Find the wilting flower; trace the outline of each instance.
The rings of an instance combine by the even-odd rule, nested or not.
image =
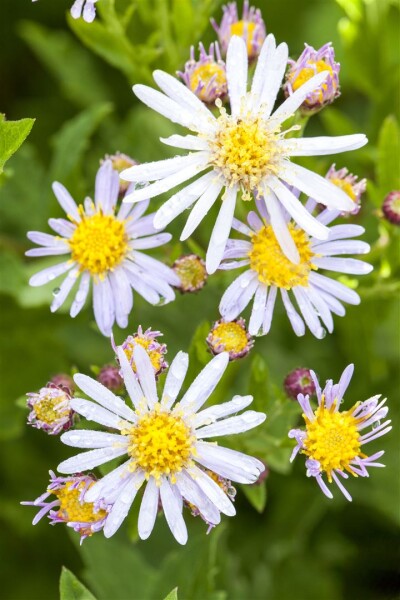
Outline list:
[[[183,293],[196,292],[203,288],[208,277],[204,260],[195,254],[191,254],[182,256],[176,260],[172,266],[172,268],[180,280],[180,285],[176,287]]]
[[[139,163],[124,153],[118,152],[116,154],[110,155],[107,154],[101,162],[102,165],[106,160],[110,160],[112,164],[112,168],[119,173],[128,168]],[[119,182],[119,194],[122,198],[127,191],[129,187],[129,183],[120,179]]]
[[[138,345],[144,348],[149,357],[156,376],[160,374],[169,367],[164,357],[167,352],[167,348],[166,344],[160,343],[156,339],[164,334],[159,331],[153,331],[149,327],[144,333],[141,326],[139,325],[137,332],[127,337],[121,346],[134,372],[137,373],[137,371],[134,359],[134,348]]]
[[[207,104],[214,104],[219,97],[223,102],[227,94],[227,85],[225,64],[221,58],[218,43],[211,43],[208,53],[200,42],[199,46],[200,56],[198,61],[195,60],[194,46],[191,47],[190,60],[186,62],[184,72],[178,72],[178,74],[189,89],[201,100]]]
[[[383,203],[382,207],[382,211],[386,219],[391,223],[395,225],[400,225],[400,191],[391,191],[386,197]]]
[[[257,203],[262,219],[254,211],[248,214],[248,226],[235,219],[233,227],[246,236],[247,240],[229,239],[220,268],[227,270],[246,266],[246,270],[234,280],[225,292],[220,303],[220,312],[223,318],[228,321],[238,317],[254,297],[253,307],[249,324],[250,335],[266,335],[270,329],[278,289],[288,317],[297,336],[305,334],[305,323],[316,338],[322,338],[325,334],[322,323],[331,334],[334,328],[332,314],[342,316],[346,313],[341,301],[357,305],[361,300],[357,293],[343,284],[317,272],[322,269],[349,274],[368,274],[373,268],[370,264],[351,258],[342,258],[343,254],[366,254],[371,248],[366,242],[350,239],[362,234],[365,230],[361,226],[350,224],[332,226],[328,230],[328,239],[322,242],[314,237],[310,237],[291,221],[287,231],[299,251],[300,261],[296,264],[290,262],[279,245],[267,210],[263,201],[259,199]],[[325,210],[316,217],[318,221],[327,225],[335,218],[335,211]],[[299,315],[292,303],[289,292],[293,294],[301,314]]]
[[[334,497],[322,477],[325,473],[329,483],[335,482],[346,498],[351,501],[352,498],[339,478],[347,479],[349,474],[354,476],[368,477],[368,467],[384,467],[384,465],[374,462],[385,453],[381,451],[369,456],[363,452],[362,446],[389,432],[392,428],[389,421],[380,422],[387,416],[388,408],[384,406],[386,399],[379,402],[380,394],[362,402],[357,402],[351,409],[340,412],[339,410],[354,370],[354,365],[350,364],[344,371],[338,384],[334,385],[332,380],[327,381],[322,392],[316,374],[310,370],[316,389],[318,404],[316,411],[312,409],[308,395],[299,394],[298,401],[303,411],[303,416],[306,426],[305,430],[295,428],[289,432],[289,437],[295,439],[297,443],[292,454],[291,462],[299,452],[307,456],[306,465],[308,477],[313,476],[328,499]],[[361,433],[367,428],[372,428],[365,433]]]
[[[51,435],[55,435],[70,428],[73,424],[74,412],[71,407],[71,395],[63,388],[49,383],[48,386],[42,388],[36,393],[27,393],[27,406],[31,409],[28,418],[28,424],[38,429],[42,429],[47,433]]]
[[[326,177],[329,181],[340,188],[350,197],[354,204],[353,210],[346,214],[356,215],[359,211],[361,206],[361,195],[366,191],[367,180],[365,179],[358,180],[358,177],[350,173],[347,168],[344,167],[338,170],[335,169],[335,164],[333,164],[328,171]]]
[[[50,520],[50,524],[65,523],[81,535],[81,543],[86,538],[101,530],[104,526],[110,506],[106,506],[100,507],[100,503],[95,507],[93,503],[84,502],[84,497],[86,493],[94,484],[97,480],[91,475],[74,475],[66,478],[57,476],[54,472],[50,471],[50,483],[45,493],[38,497],[35,501],[29,502],[23,502],[20,504],[34,506],[40,508],[32,523],[34,526],[47,514]],[[48,496],[56,496],[56,499],[46,502]]]
[[[119,368],[115,365],[109,364],[111,365],[105,365],[101,368],[99,373],[97,377],[98,381],[104,386],[114,392],[117,392],[123,389],[123,380],[120,374]]]
[[[30,279],[30,285],[35,286],[43,285],[68,272],[61,286],[53,291],[54,297],[50,311],[55,312],[65,301],[77,281],[81,280],[69,313],[74,317],[80,312],[87,298],[91,281],[93,281],[93,301],[94,315],[100,331],[110,337],[115,320],[121,328],[126,327],[133,304],[132,289],[153,305],[169,302],[176,297],[171,285],[179,284],[178,278],[169,267],[142,252],[142,250],[161,246],[171,239],[170,233],[157,233],[153,226],[153,214],[142,217],[148,206],[148,201],[141,202],[132,210],[125,203],[116,211],[119,186],[119,178],[110,161],[105,161],[98,170],[95,187],[95,202],[89,199],[78,207],[66,188],[56,181],[53,185],[53,190],[61,207],[65,210],[68,220],[58,218],[49,220],[49,225],[59,235],[55,236],[33,231],[28,233],[28,239],[43,247],[26,251],[27,256],[69,255],[68,260],[40,271]]]
[[[254,428],[265,420],[265,414],[252,411],[236,414],[252,402],[252,396],[235,396],[231,401],[201,410],[221,378],[228,364],[229,358],[227,352],[214,357],[195,379],[179,402],[175,403],[188,370],[188,355],[182,352],[178,353],[168,371],[161,401],[158,397],[154,369],[147,353],[139,344],[133,348],[137,374],[136,378],[122,347],[117,348],[125,385],[133,406],[133,410],[121,399],[92,379],[82,374],[75,375],[75,382],[94,402],[77,398],[72,401],[73,409],[86,418],[118,432],[114,434],[99,431],[79,430],[64,434],[61,439],[65,444],[90,450],[63,461],[57,469],[66,474],[91,469],[123,455],[127,460],[92,486],[84,496],[87,502],[113,504],[103,529],[106,537],[112,536],[122,524],[141,486],[146,482],[138,519],[139,537],[147,539],[153,530],[160,500],[169,527],[179,543],[186,544],[187,530],[182,515],[182,503],[183,499],[197,507],[209,524],[219,524],[221,512],[231,516],[236,512],[228,496],[204,469],[208,469],[221,477],[241,483],[251,483],[257,480],[264,467],[257,459],[204,440],[211,437],[239,433]]]
[[[258,56],[266,36],[266,29],[260,10],[249,6],[249,0],[244,0],[242,16],[239,20],[237,2],[231,2],[227,5],[223,7],[223,17],[220,25],[218,26],[215,20],[211,18],[211,22],[218,36],[221,47],[225,55],[231,38],[235,35],[240,37],[245,41],[249,60],[252,60]]]
[[[328,43],[316,51],[312,46],[305,44],[305,49],[297,61],[289,60],[290,69],[287,74],[284,88],[286,96],[290,97],[295,92],[318,73],[328,71],[328,76],[306,96],[300,107],[304,112],[316,112],[328,104],[332,103],[340,94],[339,83],[339,78],[340,64],[335,61],[335,54],[331,43]]]
[[[244,318],[240,318],[229,322],[222,320],[216,321],[206,339],[208,345],[211,351],[215,355],[224,352],[228,352],[230,360],[235,360],[246,356],[250,351],[254,344],[254,340],[246,329],[246,324]]]
[[[69,374],[60,373],[52,377],[50,381],[51,384],[62,389],[67,392],[71,397],[74,392],[76,387],[72,378]]]
[[[304,395],[315,395],[315,385],[311,376],[310,370],[305,368],[296,368],[287,375],[284,381],[284,387],[285,391],[290,398],[297,400],[298,394],[302,393]]]
[[[366,137],[362,135],[297,139],[284,139],[288,130],[281,131],[282,124],[297,110],[309,93],[318,88],[330,72],[325,71],[314,76],[295,92],[271,115],[286,67],[288,51],[286,43],[280,44],[276,49],[274,37],[270,34],[264,43],[256,68],[250,92],[247,94],[247,55],[245,43],[240,37],[233,36],[229,44],[226,67],[231,114],[222,109],[219,117],[215,117],[207,107],[186,86],[162,71],[154,71],[154,79],[165,94],[143,85],[134,85],[134,92],[146,104],[171,120],[188,128],[197,135],[173,135],[162,142],[192,151],[187,155],[135,166],[122,172],[121,178],[137,182],[155,182],[127,194],[124,201],[135,202],[164,193],[201,173],[194,181],[174,195],[157,211],[154,221],[155,227],[162,228],[195,203],[181,236],[181,240],[189,238],[224,189],[218,217],[212,232],[206,259],[207,272],[214,273],[220,263],[232,224],[237,194],[241,189],[244,200],[250,200],[253,193],[263,196],[271,217],[271,225],[287,257],[294,262],[299,262],[300,256],[286,225],[285,210],[308,234],[320,239],[327,239],[329,232],[323,223],[314,218],[285,184],[294,186],[331,209],[346,211],[354,210],[354,203],[341,189],[315,173],[289,161],[289,157],[336,153],[362,147],[366,142]]]

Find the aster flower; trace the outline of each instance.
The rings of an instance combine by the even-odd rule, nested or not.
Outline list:
[[[319,86],[314,88],[305,98],[301,106],[301,110],[306,113],[315,112],[319,111],[326,105],[331,103],[340,95],[339,82],[340,63],[335,62],[335,54],[331,43],[327,43],[316,51],[312,46],[305,44],[305,49],[297,61],[289,60],[288,63],[290,68],[286,76],[286,81],[284,87],[285,95],[289,97],[313,77],[320,72],[328,71],[329,75],[326,78]]]
[[[249,60],[253,60],[259,55],[261,48],[266,36],[266,29],[260,10],[250,6],[248,0],[244,0],[242,16],[242,19],[239,19],[237,3],[232,1],[223,7],[223,17],[219,27],[214,18],[210,20],[217,34],[224,54],[226,53],[229,45],[230,39],[235,35],[240,37],[245,41]]]
[[[322,269],[349,274],[367,274],[373,269],[371,265],[360,260],[341,257],[345,254],[364,254],[370,251],[370,246],[365,242],[351,239],[362,234],[365,230],[361,226],[352,224],[336,225],[328,228],[328,239],[322,242],[314,237],[310,237],[291,221],[288,226],[289,233],[297,247],[300,257],[298,264],[290,263],[279,246],[271,222],[270,216],[262,200],[258,198],[257,203],[262,219],[254,211],[248,214],[248,226],[236,219],[233,225],[235,229],[246,236],[247,240],[229,239],[220,268],[226,270],[234,269],[245,266],[246,270],[237,277],[225,292],[221,300],[219,309],[223,318],[228,321],[238,317],[254,297],[253,307],[249,324],[250,335],[266,335],[270,330],[277,294],[279,289],[286,312],[296,335],[301,336],[305,333],[304,321],[315,337],[322,338],[326,332],[321,322],[331,334],[334,328],[332,314],[342,316],[346,313],[341,301],[351,304],[358,304],[360,299],[358,294],[341,283],[317,272]],[[325,210],[316,217],[318,221],[327,225],[335,218],[335,211]],[[291,301],[289,291],[293,294],[301,314],[297,312]]]
[[[49,219],[49,225],[59,235],[55,236],[39,232],[28,232],[28,238],[42,247],[27,251],[26,256],[70,255],[66,261],[47,268],[31,277],[30,286],[41,286],[66,273],[66,277],[59,288],[54,291],[54,299],[50,308],[52,312],[56,311],[65,301],[75,284],[80,280],[70,311],[71,317],[75,317],[83,307],[87,298],[91,281],[93,282],[93,305],[95,319],[100,330],[105,336],[110,336],[115,320],[120,327],[125,328],[133,305],[132,289],[153,305],[169,302],[176,297],[171,285],[179,284],[179,280],[173,271],[159,261],[143,253],[143,250],[163,245],[172,238],[169,233],[157,233],[153,226],[153,214],[142,217],[148,206],[148,201],[141,202],[132,210],[125,203],[116,211],[119,186],[119,178],[110,161],[105,161],[98,170],[95,187],[95,202],[87,198],[83,205],[78,206],[64,186],[57,182],[53,183],[53,190],[61,207],[65,210],[68,219]]]
[[[311,374],[309,369],[303,368],[296,368],[287,375],[284,381],[284,387],[285,391],[290,398],[297,400],[298,394],[302,393],[304,395],[315,395],[315,385],[312,379]]]
[[[254,340],[247,330],[244,318],[239,318],[227,323],[222,319],[215,322],[211,330],[206,339],[206,341],[212,353],[216,355],[222,352],[228,352],[230,360],[235,360],[247,356],[254,344]]]
[[[225,64],[221,57],[218,42],[210,44],[208,54],[201,42],[199,45],[199,61],[195,60],[194,46],[191,47],[190,56],[190,60],[186,62],[185,67],[183,72],[177,72],[188,88],[201,100],[207,104],[214,104],[217,99],[224,101],[227,94],[227,85]]]
[[[186,544],[187,530],[182,515],[183,499],[196,506],[210,524],[219,524],[220,512],[233,517],[235,509],[226,493],[203,469],[208,469],[220,477],[241,483],[253,483],[265,467],[257,459],[207,441],[211,437],[238,433],[252,429],[265,420],[265,414],[252,411],[236,414],[252,402],[252,396],[235,396],[231,401],[201,410],[203,405],[211,395],[226,369],[229,359],[227,352],[214,357],[195,379],[179,402],[176,402],[188,368],[188,355],[182,352],[178,353],[168,371],[162,396],[158,398],[155,375],[149,356],[141,346],[137,345],[133,349],[137,373],[136,378],[122,347],[118,347],[118,356],[126,388],[133,405],[133,409],[99,383],[82,374],[75,375],[75,382],[93,401],[76,398],[72,401],[73,409],[86,418],[118,432],[114,434],[99,431],[81,430],[64,434],[61,439],[65,444],[79,448],[91,449],[66,460],[59,465],[58,470],[65,474],[92,469],[115,458],[124,457],[125,461],[92,486],[85,496],[87,502],[112,504],[104,529],[105,536],[110,537],[115,533],[125,519],[140,488],[146,482],[139,513],[138,524],[139,537],[147,539],[153,530],[160,501],[169,527],[179,543]]]
[[[47,387],[43,387],[36,393],[27,393],[27,405],[30,409],[28,420],[28,424],[38,429],[42,429],[47,433],[51,435],[57,435],[62,431],[69,429],[72,426],[74,418],[74,412],[71,407],[71,397],[69,393],[65,388],[49,383]]]
[[[318,239],[327,239],[329,232],[323,223],[314,219],[285,183],[294,186],[331,209],[350,212],[354,207],[352,200],[339,188],[313,172],[289,161],[289,157],[328,154],[359,148],[366,143],[366,137],[362,135],[297,139],[284,139],[288,130],[281,131],[282,124],[297,110],[309,93],[318,88],[330,72],[325,71],[314,76],[296,91],[271,115],[286,67],[288,50],[284,43],[276,47],[274,37],[269,35],[263,45],[250,90],[247,94],[247,55],[245,43],[240,37],[233,36],[229,44],[226,67],[231,114],[222,109],[219,117],[215,117],[199,98],[173,77],[161,71],[154,71],[154,79],[165,94],[143,85],[134,85],[134,93],[146,104],[172,121],[189,128],[197,135],[174,135],[162,141],[166,144],[192,151],[186,155],[131,167],[120,174],[123,179],[138,182],[155,182],[126,195],[125,201],[134,202],[159,195],[196,176],[194,181],[175,194],[157,211],[154,221],[155,228],[163,228],[185,210],[194,205],[181,236],[182,241],[190,236],[223,191],[219,214],[213,229],[206,259],[207,272],[214,273],[220,263],[230,231],[238,192],[243,191],[243,199],[249,200],[254,193],[263,196],[271,216],[271,225],[286,256],[295,263],[301,259],[286,225],[283,210],[288,211],[301,228]]]
[[[354,371],[354,365],[350,364],[344,371],[338,384],[333,385],[332,380],[327,381],[323,391],[314,372],[310,370],[316,389],[318,404],[316,411],[312,409],[308,395],[298,394],[298,401],[303,411],[303,416],[307,429],[294,429],[289,432],[289,437],[295,439],[297,444],[292,453],[291,462],[299,452],[307,456],[306,465],[308,477],[314,477],[325,495],[329,498],[333,497],[322,476],[326,475],[328,482],[334,481],[349,502],[352,498],[340,479],[348,479],[349,475],[368,477],[368,467],[381,467],[385,465],[375,462],[385,453],[381,451],[368,456],[364,453],[362,447],[392,430],[391,421],[380,422],[387,417],[388,408],[384,406],[386,399],[379,402],[380,394],[362,402],[358,402],[349,410],[339,412],[341,405]],[[364,434],[366,428],[372,428]]]
[[[382,206],[382,210],[383,214],[387,221],[395,225],[400,225],[400,191],[391,191],[386,197],[384,201]]]
[[[134,359],[134,348],[138,345],[144,348],[149,357],[156,376],[160,375],[164,371],[168,368],[168,364],[163,356],[167,353],[167,348],[166,344],[158,343],[157,338],[164,335],[159,331],[153,331],[149,328],[143,332],[142,326],[139,325],[137,332],[127,337],[122,344],[122,348],[134,372],[137,373],[137,369]],[[118,347],[114,347],[116,352]]]
[[[91,503],[85,502],[84,497],[86,493],[94,484],[97,480],[91,475],[74,475],[70,477],[60,477],[50,470],[50,483],[46,492],[31,502],[21,502],[22,505],[28,505],[41,508],[31,523],[35,525],[47,514],[51,525],[59,523],[65,523],[81,535],[81,541],[99,531],[104,527],[110,506],[100,507],[100,503],[96,507]],[[49,497],[54,495],[56,499],[46,502]]]
[[[176,260],[172,266],[172,268],[180,280],[180,285],[176,287],[183,293],[187,293],[196,292],[203,288],[206,282],[208,277],[204,260],[200,257],[194,254],[182,256]]]
[[[327,172],[326,177],[329,181],[340,188],[350,197],[354,204],[353,210],[348,213],[341,213],[343,217],[348,214],[354,215],[358,213],[361,207],[361,195],[366,191],[367,180],[365,179],[358,180],[358,177],[350,173],[346,167],[336,170],[334,163]]]

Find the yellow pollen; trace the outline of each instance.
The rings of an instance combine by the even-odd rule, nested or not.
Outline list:
[[[128,344],[124,351],[129,361],[132,366],[133,371],[136,372],[136,367],[135,363],[132,359],[133,352],[135,345],[139,345],[143,347],[146,351],[150,359],[152,365],[156,373],[161,369],[163,362],[163,355],[160,351],[156,349],[150,350],[148,348],[150,344],[153,340],[147,339],[143,337],[138,337],[133,338],[135,339],[134,344]]]
[[[334,404],[329,410],[322,403],[315,412],[315,420],[311,422],[303,415],[306,422],[306,427],[307,437],[304,442],[305,450],[304,448],[303,453],[315,460],[319,461],[322,470],[326,472],[329,481],[331,481],[331,474],[334,469],[346,470],[353,474],[350,463],[353,460],[358,456],[365,457],[360,451],[361,444],[359,431],[357,429],[357,419],[352,416],[353,410],[342,412],[334,412]]]
[[[242,326],[235,322],[219,323],[212,331],[211,336],[211,344],[215,347],[221,345],[224,347],[224,351],[236,353],[242,352],[248,344],[248,341],[245,329]]]
[[[295,91],[315,75],[319,73],[328,70],[332,76],[333,74],[332,67],[323,60],[313,61],[311,60],[307,62],[308,66],[303,68],[297,75],[294,73],[289,76],[293,90]],[[327,86],[325,82],[322,86],[325,90]]]
[[[306,234],[301,230],[295,228],[293,224],[289,224],[288,228],[300,255],[300,260],[298,264],[292,263],[283,253],[273,231],[272,227],[268,225],[264,227],[256,233],[252,235],[252,248],[248,255],[250,259],[250,268],[258,274],[259,281],[267,285],[274,285],[288,290],[296,286],[307,286],[309,275],[311,270],[317,270],[316,266],[312,264],[312,258],[316,255],[311,251],[310,243]]]
[[[253,45],[255,31],[256,27],[255,23],[250,21],[241,20],[232,24],[230,28],[230,32],[231,36],[236,35],[243,38],[246,42],[248,56],[252,57],[254,52]]]
[[[195,68],[190,77],[190,88],[193,92],[198,93],[199,98],[203,101],[207,102],[209,94],[208,93],[207,87],[211,80],[214,82],[212,84],[215,88],[215,92],[214,96],[222,95],[226,90],[226,85],[227,83],[225,71],[222,67],[216,63],[206,63]]]
[[[37,419],[38,420],[50,425],[69,415],[70,411],[69,402],[63,408],[57,409],[57,406],[64,402],[67,396],[63,396],[51,397],[50,395],[43,398],[43,399],[33,405],[33,410]]]
[[[335,178],[330,178],[330,182],[332,183],[341,189],[350,197],[353,202],[355,202],[357,197],[353,187],[349,182],[343,179]]]
[[[80,494],[84,488],[90,489],[94,482],[87,486],[87,482],[83,481],[77,486],[73,488],[73,481],[66,483],[64,487],[58,490],[50,490],[53,494],[57,496],[60,501],[60,506],[58,510],[58,517],[66,522],[95,523],[103,519],[106,515],[106,511],[102,510],[94,511],[94,504],[80,500]],[[91,536],[90,526],[89,529],[81,532]]]
[[[88,271],[93,276],[97,275],[101,278],[109,271],[119,265],[125,256],[128,250],[128,239],[124,224],[118,220],[112,215],[105,215],[100,211],[91,216],[85,216],[82,209],[81,212],[82,219],[78,224],[73,234],[69,240],[69,244],[71,249],[71,258],[79,264],[81,271]]]
[[[135,468],[142,468],[147,478],[152,476],[158,480],[163,475],[169,475],[174,482],[174,475],[184,468],[191,465],[191,457],[194,453],[194,446],[195,439],[189,428],[178,414],[163,412],[158,403],[153,410],[140,416],[135,426],[123,433],[127,435],[129,440],[128,453],[133,459]]]
[[[277,169],[276,165],[280,150],[277,144],[278,134],[267,130],[265,121],[259,116],[248,115],[237,118],[227,114],[225,110],[221,108],[221,114],[218,121],[219,126],[215,138],[210,142],[211,156],[211,162],[215,168],[221,172],[228,186],[239,185],[241,189],[245,191],[245,195],[243,199],[250,200],[250,192],[260,188],[260,183],[268,174],[275,173]]]

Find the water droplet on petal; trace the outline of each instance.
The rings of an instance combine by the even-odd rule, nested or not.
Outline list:
[[[52,296],[57,296],[60,292],[60,288],[58,287],[54,289],[52,293],[54,295]]]
[[[374,422],[372,426],[373,431],[374,430],[376,429],[381,425],[380,420],[378,420]]]

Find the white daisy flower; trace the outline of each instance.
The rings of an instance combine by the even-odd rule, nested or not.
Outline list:
[[[160,140],[169,145],[192,151],[186,155],[131,167],[121,173],[122,179],[138,183],[153,182],[148,186],[134,191],[126,196],[125,201],[134,202],[159,195],[200,174],[194,181],[175,194],[157,211],[154,222],[156,228],[163,228],[186,209],[194,205],[180,239],[188,239],[223,191],[221,206],[211,237],[206,260],[208,273],[215,272],[221,260],[231,227],[238,191],[242,192],[244,200],[249,200],[254,192],[264,197],[271,217],[271,224],[284,253],[291,260],[298,263],[300,258],[294,242],[288,231],[283,215],[284,210],[288,211],[301,228],[317,239],[328,239],[328,231],[324,224],[314,219],[284,183],[293,186],[330,208],[350,212],[355,206],[345,192],[315,173],[290,161],[290,157],[332,154],[359,148],[367,142],[366,136],[361,134],[333,137],[322,137],[298,139],[284,139],[289,129],[281,131],[282,126],[296,111],[311,92],[318,88],[328,75],[329,71],[320,72],[302,85],[273,112],[273,108],[287,66],[288,48],[284,42],[276,47],[274,36],[269,35],[264,42],[257,64],[250,92],[246,92],[248,64],[246,45],[243,39],[233,35],[228,48],[226,66],[231,115],[220,106],[220,115],[216,118],[203,102],[183,84],[167,73],[158,70],[152,75],[163,93],[143,85],[134,85],[133,90],[144,103],[172,121],[186,127],[194,133],[186,136],[176,135]]]
[[[279,290],[288,317],[296,335],[301,336],[305,334],[305,323],[316,338],[323,338],[327,330],[330,334],[334,327],[332,314],[343,316],[346,312],[341,302],[359,305],[360,297],[356,292],[338,281],[319,273],[320,269],[355,275],[367,274],[373,269],[372,265],[360,260],[342,257],[346,254],[366,254],[371,248],[366,242],[350,239],[364,234],[364,228],[354,224],[340,224],[328,228],[328,238],[325,242],[309,236],[291,220],[289,215],[284,216],[288,233],[298,249],[300,260],[296,265],[287,259],[278,243],[272,224],[271,214],[266,209],[270,202],[268,197],[265,202],[260,199],[256,201],[262,219],[252,210],[248,215],[248,225],[234,219],[233,227],[248,238],[247,240],[229,239],[220,268],[226,270],[247,267],[226,290],[221,300],[219,309],[223,318],[228,321],[236,319],[254,298],[249,327],[250,335],[266,335],[270,330],[276,298]],[[326,209],[316,217],[317,221],[325,226],[336,218],[337,212]],[[289,291],[293,294],[301,314],[297,312],[290,298]],[[316,205],[311,198],[305,206],[310,209]]]
[[[65,301],[77,281],[81,280],[70,310],[71,317],[75,317],[83,307],[87,298],[91,281],[93,281],[93,305],[95,319],[100,331],[110,337],[115,320],[120,327],[125,328],[133,305],[132,289],[139,293],[145,300],[154,305],[174,300],[175,295],[171,285],[179,285],[179,279],[173,271],[158,260],[144,254],[141,250],[158,247],[168,242],[172,236],[155,230],[153,223],[154,213],[142,217],[148,206],[149,201],[143,201],[131,210],[128,204],[122,204],[117,212],[116,208],[119,190],[119,173],[112,168],[111,161],[106,160],[98,170],[95,186],[95,202],[86,197],[84,204],[78,206],[64,186],[57,182],[53,183],[53,190],[59,203],[66,213],[68,219],[49,219],[49,225],[59,235],[55,236],[35,231],[26,234],[31,241],[41,246],[26,252],[27,256],[69,255],[67,260],[38,272],[29,280],[31,286],[41,286],[66,273],[65,281],[53,292],[54,298],[50,311],[55,312]]]
[[[204,409],[203,405],[211,395],[228,365],[229,353],[222,353],[212,359],[194,380],[180,400],[176,402],[188,368],[188,355],[182,352],[177,354],[168,371],[162,396],[158,398],[154,370],[145,349],[138,345],[134,347],[134,358],[137,370],[136,377],[122,348],[117,349],[126,388],[133,405],[133,410],[120,398],[96,381],[85,375],[75,375],[76,384],[95,402],[77,398],[72,399],[72,408],[87,419],[118,431],[114,433],[78,429],[60,437],[65,444],[90,450],[63,461],[58,468],[61,473],[68,474],[89,470],[123,455],[127,460],[92,486],[85,496],[87,502],[112,504],[104,529],[105,536],[110,537],[116,532],[126,517],[141,486],[145,483],[138,521],[139,536],[146,540],[152,533],[160,501],[170,530],[178,542],[185,545],[187,538],[187,530],[182,514],[183,500],[195,507],[210,525],[219,524],[222,513],[233,517],[235,509],[229,497],[208,472],[244,484],[255,483],[265,466],[257,459],[208,441],[210,437],[235,434],[252,429],[265,420],[266,414],[252,411],[236,414],[252,402],[252,396],[235,396],[231,401]]]

